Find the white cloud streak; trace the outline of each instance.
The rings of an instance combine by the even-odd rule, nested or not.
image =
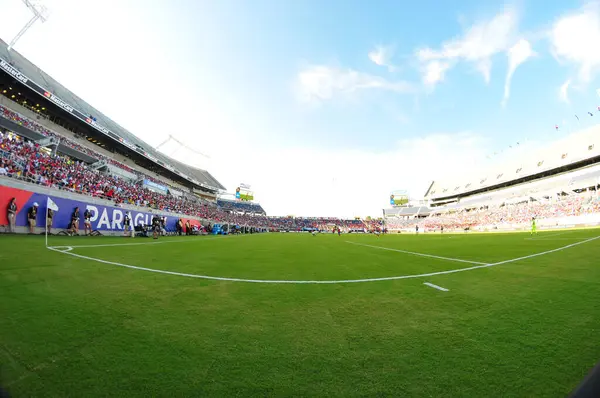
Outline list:
[[[571,83],[571,79],[566,80],[560,87],[559,92],[559,96],[560,100],[568,104],[570,101],[568,95],[568,91]]]
[[[426,86],[433,87],[438,83],[444,81],[446,71],[451,67],[451,63],[435,60],[426,64],[424,68],[423,81]]]
[[[562,17],[557,20],[553,26],[550,34],[551,48],[554,55],[559,61],[563,61],[573,65],[577,68],[579,80],[584,83],[590,82],[595,75],[600,71],[600,53],[597,49],[600,42],[600,5],[596,2],[589,3],[577,12]]]
[[[414,91],[414,87],[411,83],[404,81],[394,81],[388,80],[382,77],[361,72],[351,69],[343,69],[320,65],[308,67],[299,73],[297,79],[297,86],[300,99],[307,102],[316,101],[330,100],[336,97],[350,96],[360,91],[369,90],[379,90],[396,92],[401,93],[409,93]]]
[[[503,108],[507,104],[510,94],[511,81],[516,69],[528,59],[536,54],[533,51],[529,41],[522,39],[509,49],[507,54],[508,58],[508,69],[505,81],[504,92],[502,103]]]
[[[473,64],[474,68],[482,74],[486,83],[491,80],[492,56],[509,50],[514,43],[517,35],[518,14],[513,8],[506,8],[503,12],[495,16],[490,20],[477,23],[472,26],[461,36],[443,43],[439,51],[428,47],[419,49],[416,54],[419,61],[427,65],[424,69],[426,74],[435,67],[430,64],[437,61],[455,61],[448,65],[447,69],[458,61],[464,61]]]
[[[379,45],[375,49],[368,53],[369,59],[378,66],[387,67],[389,71],[395,71],[396,67],[391,64],[391,59],[394,54],[394,48],[391,46],[386,46]]]

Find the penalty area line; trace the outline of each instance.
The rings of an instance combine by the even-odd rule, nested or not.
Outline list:
[[[372,248],[382,250],[392,251],[407,254],[418,256],[431,258],[450,261],[459,262],[470,264],[481,265],[488,265],[488,263],[467,260],[455,258],[434,255],[403,250],[379,246],[365,244],[349,241],[344,241],[350,244]]]
[[[423,284],[438,290],[446,292],[450,290],[445,288],[444,288],[434,284],[427,282],[423,283]]]
[[[589,242],[600,239],[600,235],[595,237],[591,238],[564,246],[554,249],[549,250],[542,252],[533,254],[512,259],[502,261],[490,264],[488,265],[491,266],[500,265],[514,262],[522,260],[536,257],[556,252],[564,250],[573,247]]]

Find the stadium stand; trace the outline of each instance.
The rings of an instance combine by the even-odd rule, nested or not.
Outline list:
[[[523,157],[518,156],[498,167],[481,171],[477,178],[453,179],[432,183],[424,196],[430,204],[429,210],[408,206],[385,210],[386,226],[391,230],[401,230],[412,231],[417,224],[424,231],[451,230],[474,230],[483,231],[506,230],[520,230],[528,228],[534,216],[542,228],[552,228],[577,225],[590,226],[600,224],[600,200],[598,196],[600,185],[600,126],[595,126],[562,139]]]
[[[20,104],[28,105],[41,116],[49,118],[54,122],[80,135],[96,138],[119,153],[131,156],[135,154],[135,160],[142,162],[145,166],[188,182],[209,190],[225,189],[209,172],[192,167],[159,152],[87,103],[15,51],[8,51],[6,43],[0,40],[0,70],[4,71],[0,85],[3,95]]]
[[[239,201],[235,201],[218,198],[217,201],[217,206],[224,210],[256,214],[266,214],[265,210],[258,203]]]
[[[425,198],[435,206],[480,194],[518,185],[542,180],[547,177],[555,176],[576,171],[582,172],[585,167],[600,163],[600,126],[594,126],[559,140],[535,150],[525,156],[516,156],[502,165],[482,170],[468,178],[461,177],[451,178],[446,181],[434,181],[426,193]]]

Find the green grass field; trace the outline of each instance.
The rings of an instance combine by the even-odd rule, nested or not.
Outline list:
[[[162,238],[157,245],[150,239],[50,237],[50,243],[66,253],[46,249],[41,237],[0,236],[0,384],[15,397],[174,396],[361,396],[562,397],[572,391],[600,358],[600,238],[600,230],[545,232],[532,239],[528,234],[387,236],[276,234],[224,237],[192,237]],[[184,274],[271,281],[321,281],[354,280],[435,274],[428,276],[348,283],[257,283],[209,279],[128,268],[113,263]],[[425,285],[425,281],[449,290],[444,291]],[[464,272],[435,273],[474,267]]]

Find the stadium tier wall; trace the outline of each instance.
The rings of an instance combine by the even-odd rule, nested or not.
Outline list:
[[[55,213],[52,228],[53,233],[65,231],[71,221],[71,215],[76,207],[79,207],[81,213],[80,222],[80,230],[83,230],[83,212],[89,208],[92,212],[92,229],[100,231],[104,235],[122,235],[124,230],[123,221],[126,212],[130,210],[133,226],[142,224],[149,225],[153,216],[157,214],[167,218],[166,229],[174,232],[177,220],[181,218],[185,224],[189,220],[191,225],[199,226],[208,224],[208,220],[190,216],[128,205],[116,206],[112,202],[67,191],[62,191],[7,178],[0,176],[0,231],[6,231],[8,226],[7,207],[12,197],[16,198],[18,209],[16,220],[16,233],[28,233],[27,213],[36,201],[39,205],[37,219],[36,233],[43,233],[45,226],[45,218],[48,196],[59,206],[59,211]]]

